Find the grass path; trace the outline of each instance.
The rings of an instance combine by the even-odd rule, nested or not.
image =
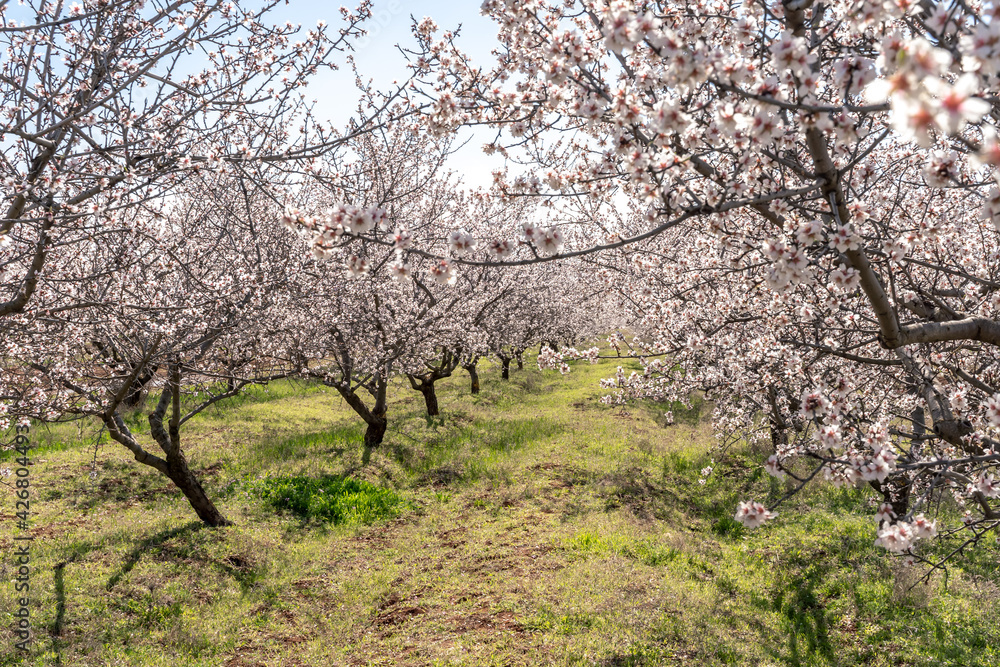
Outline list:
[[[365,465],[361,455],[361,425],[333,393],[314,386],[281,384],[197,417],[182,436],[193,467],[235,527],[219,530],[201,528],[179,494],[113,444],[96,446],[73,426],[37,430],[33,485],[32,612],[36,635],[30,654],[17,654],[8,639],[0,647],[0,665],[324,666],[329,665],[1000,665],[995,544],[983,549],[944,579],[910,589],[916,575],[874,547],[869,493],[819,488],[796,498],[774,523],[751,534],[730,519],[739,498],[778,496],[784,487],[761,473],[762,452],[739,451],[714,461],[706,416],[675,409],[682,423],[664,427],[663,406],[635,406],[627,413],[598,404],[597,378],[613,374],[613,364],[577,365],[569,376],[524,369],[505,382],[485,369],[481,396],[468,396],[464,373],[441,384],[442,419],[427,421],[417,392],[396,386],[387,441]],[[370,524],[334,525],[277,510],[256,491],[278,476],[320,481],[324,475],[346,476],[390,490],[402,499],[401,512]],[[0,544],[11,553],[14,495],[8,491],[0,527]],[[0,610],[11,629],[14,593],[9,583]],[[0,565],[6,581],[14,578],[9,557]],[[701,485],[701,469],[713,463],[715,472]]]

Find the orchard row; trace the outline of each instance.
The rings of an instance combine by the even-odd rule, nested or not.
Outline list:
[[[270,25],[264,9],[180,1],[164,11],[138,2],[100,0],[71,5],[0,6],[6,54],[0,81],[5,216],[0,237],[3,406],[10,419],[100,418],[113,438],[182,487],[206,522],[222,522],[183,462],[179,428],[205,404],[277,377],[306,376],[333,386],[368,425],[367,445],[376,446],[385,428],[387,383],[402,374],[435,410],[434,381],[489,354],[505,365],[528,346],[628,328],[636,338],[612,337],[620,355],[641,358],[645,371],[607,379],[608,403],[640,399],[686,403],[696,391],[712,400],[720,444],[762,439],[774,448],[765,470],[791,480],[790,495],[814,479],[871,486],[881,495],[879,545],[920,559],[920,542],[942,533],[960,537],[956,554],[1000,527],[1000,187],[999,10],[995,2],[882,0],[691,1],[574,0],[556,4],[487,0],[482,9],[498,26],[493,62],[475,64],[432,19],[414,20],[412,44],[403,45],[412,76],[390,91],[375,91],[360,82],[356,118],[343,129],[315,117],[301,87],[321,68],[342,62],[372,14],[368,3],[312,30]],[[487,128],[486,152],[504,159],[489,191],[467,191],[445,165],[463,127]],[[158,452],[129,431],[121,415],[148,392],[160,397],[149,421]],[[775,517],[776,505],[749,498],[733,511],[749,527]],[[567,371],[566,360],[597,353],[548,349],[538,363]],[[944,526],[933,516],[942,506],[959,518]]]

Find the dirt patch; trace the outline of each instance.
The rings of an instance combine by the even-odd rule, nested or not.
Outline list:
[[[413,606],[402,605],[395,606],[380,613],[373,620],[373,625],[377,627],[392,626],[401,625],[414,616],[418,616],[427,613],[426,608],[421,606]]]
[[[504,611],[492,613],[487,609],[481,608],[455,618],[451,629],[455,632],[464,633],[475,631],[510,631],[520,633],[526,632],[524,625],[517,621],[515,614],[511,611]]]

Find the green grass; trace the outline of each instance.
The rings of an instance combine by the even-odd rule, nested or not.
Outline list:
[[[287,510],[303,519],[340,525],[368,524],[397,517],[403,504],[402,497],[390,490],[381,488],[367,482],[327,475],[318,478],[298,477],[269,477],[248,482],[242,487],[250,494],[257,495],[277,510]]]
[[[777,520],[750,532],[731,519],[740,499],[777,499],[789,487],[763,473],[764,450],[714,451],[707,406],[629,405],[625,409],[602,406],[597,379],[614,374],[613,360],[596,366],[576,362],[568,377],[527,368],[503,382],[497,369],[482,368],[482,394],[471,397],[464,372],[440,383],[441,418],[426,419],[421,396],[401,383],[393,385],[386,442],[365,461],[361,444],[363,426],[335,392],[319,386],[281,382],[213,407],[184,426],[181,437],[191,466],[234,527],[205,529],[172,485],[85,423],[35,428],[32,479],[32,618],[36,633],[31,652],[17,655],[8,639],[0,647],[0,665],[146,665],[179,666],[320,665],[950,665],[1000,665],[1000,593],[996,544],[984,545],[927,585],[917,583],[920,574],[874,546],[873,494],[864,489],[811,488],[781,508]],[[8,491],[0,538],[6,554],[13,546],[13,495]],[[9,585],[0,607],[9,624],[15,598]],[[678,423],[665,428],[661,415],[672,408]],[[143,411],[130,421],[145,438]]]

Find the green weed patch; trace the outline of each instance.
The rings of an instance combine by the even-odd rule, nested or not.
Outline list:
[[[405,500],[393,491],[363,481],[328,475],[316,478],[302,477],[267,477],[247,484],[247,491],[260,497],[275,509],[288,511],[303,519],[337,525],[354,525],[369,524],[397,517],[405,506]]]

